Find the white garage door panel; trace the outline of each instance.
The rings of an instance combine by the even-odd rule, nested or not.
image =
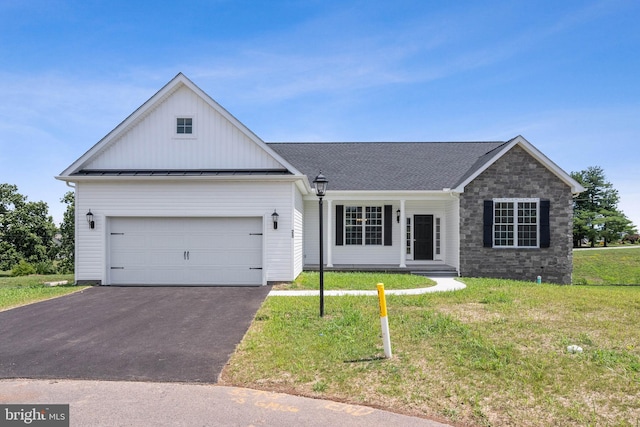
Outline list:
[[[110,259],[109,263],[110,283],[114,284],[187,285],[262,285],[262,218],[111,218],[110,223]]]

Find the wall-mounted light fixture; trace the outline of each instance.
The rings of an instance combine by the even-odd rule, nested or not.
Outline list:
[[[90,209],[89,211],[86,215],[87,221],[89,224],[90,229],[94,229],[95,227],[95,223],[93,219],[94,216]]]
[[[400,214],[401,212],[399,208],[396,212],[397,219],[397,223],[400,223]]]
[[[278,221],[279,215],[274,208],[274,212],[271,215],[273,223],[273,226],[274,230],[278,228]]]

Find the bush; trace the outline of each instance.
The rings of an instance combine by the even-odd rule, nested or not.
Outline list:
[[[54,274],[57,272],[56,268],[53,263],[54,262],[48,261],[42,261],[34,264],[33,267],[35,268],[36,274],[46,275],[49,274]]]
[[[640,242],[640,235],[636,234],[631,234],[633,235],[627,235],[622,239],[623,243],[626,242],[630,242],[628,243],[634,244],[638,243],[639,240]]]
[[[33,265],[30,264],[23,260],[21,260],[11,271],[11,275],[15,277],[18,276],[25,276],[31,274],[35,274],[36,270]]]

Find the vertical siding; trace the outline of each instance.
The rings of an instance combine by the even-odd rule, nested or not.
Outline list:
[[[185,86],[182,86],[136,124],[96,158],[83,168],[90,169],[265,169],[282,168],[282,166],[253,141],[201,98]],[[175,134],[176,118],[180,116],[193,117],[194,123],[194,135],[189,137],[180,137]]]
[[[214,217],[257,216],[265,218],[264,234],[265,248],[264,267],[267,281],[292,281],[292,266],[293,260],[290,231],[293,226],[291,203],[291,183],[285,182],[262,183],[250,182],[180,182],[176,181],[158,182],[77,183],[76,191],[76,228],[77,232],[76,249],[76,280],[99,280],[106,284],[106,266],[108,254],[107,239],[107,221],[109,217],[125,216],[142,217]],[[93,230],[89,229],[85,215],[90,208],[97,226]],[[278,231],[273,229],[271,217],[275,208],[280,215]]]

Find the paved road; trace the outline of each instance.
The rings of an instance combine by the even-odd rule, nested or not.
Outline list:
[[[70,425],[99,427],[126,426],[240,426],[319,427],[332,426],[355,427],[387,426],[402,427],[445,427],[446,425],[434,421],[396,414],[367,407],[306,398],[283,394],[212,385],[167,383],[84,381],[0,380],[0,403],[61,403],[70,405]]]
[[[246,332],[260,306],[270,290],[270,286],[257,287],[95,287],[63,297],[0,312],[0,378],[38,378],[197,382],[215,383],[222,369]]]

